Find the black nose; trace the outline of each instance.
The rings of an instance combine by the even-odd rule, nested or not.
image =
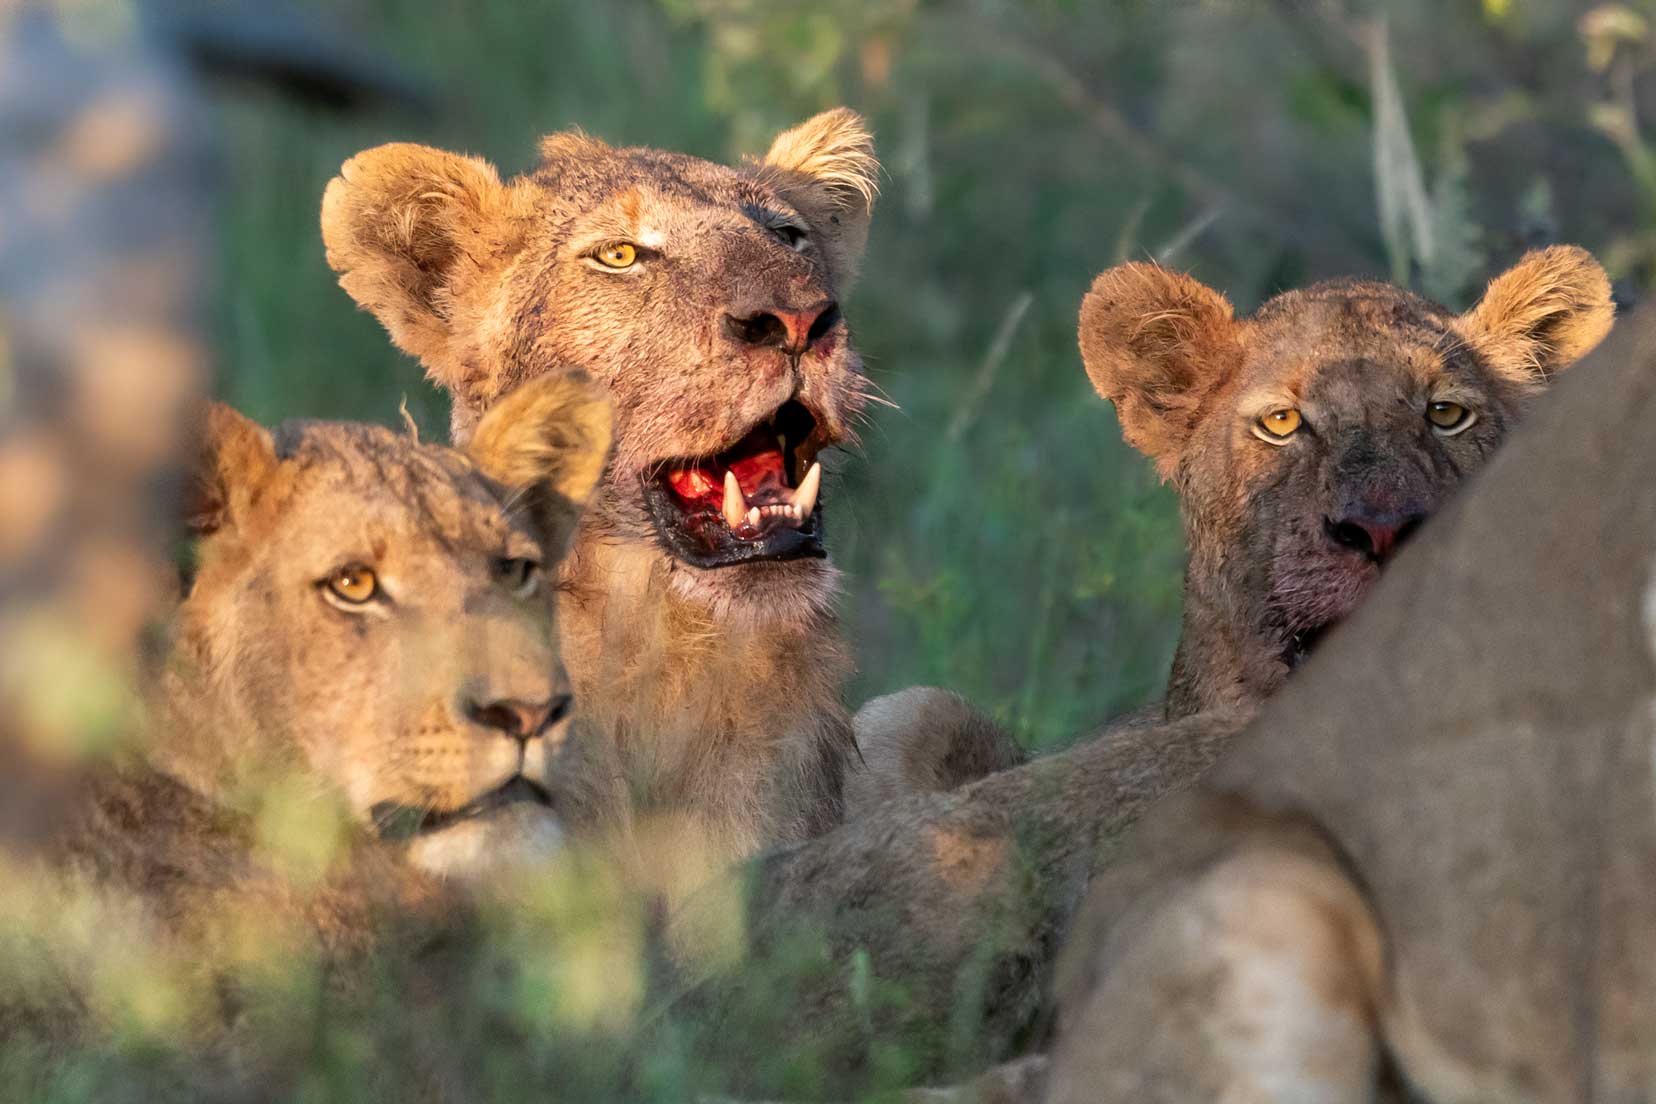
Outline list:
[[[572,701],[572,694],[561,694],[543,702],[535,703],[512,699],[505,699],[486,703],[470,702],[465,709],[468,718],[479,725],[497,730],[515,739],[528,741],[565,716]]]
[[[1337,519],[1325,519],[1325,532],[1334,544],[1361,553],[1376,562],[1383,562],[1414,533],[1426,516],[1420,513],[1373,515],[1354,513]]]
[[[760,347],[778,347],[796,355],[804,352],[839,321],[840,311],[836,302],[827,301],[814,307],[799,310],[776,308],[743,315],[725,314],[723,323],[726,333],[740,343]]]

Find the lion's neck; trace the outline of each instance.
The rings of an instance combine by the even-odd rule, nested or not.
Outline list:
[[[733,616],[674,589],[671,564],[652,543],[610,539],[583,540],[565,562],[559,610],[561,645],[586,731],[614,744],[640,816],[690,817],[700,823],[708,845],[724,862],[775,843],[807,838],[840,819],[840,779],[854,748],[840,690],[850,665],[831,612],[795,612],[788,617]]]
[[[1170,721],[1214,709],[1253,709],[1279,687],[1287,674],[1282,642],[1266,628],[1255,603],[1247,598],[1246,588],[1197,571],[1195,563],[1187,574],[1181,634],[1173,662],[1166,701],[1166,715]]]

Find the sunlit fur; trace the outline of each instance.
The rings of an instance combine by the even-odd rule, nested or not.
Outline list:
[[[1398,287],[1344,279],[1278,295],[1247,320],[1236,320],[1225,297],[1191,278],[1148,264],[1122,265],[1100,274],[1082,305],[1080,341],[1087,371],[1099,393],[1114,402],[1125,438],[1149,456],[1180,493],[1189,549],[1183,631],[1168,691],[1168,715],[1258,702],[1287,676],[1297,637],[1326,627],[1350,613],[1378,576],[1379,564],[1331,541],[1326,526],[1353,509],[1428,516],[1487,458],[1550,378],[1596,346],[1614,317],[1608,281],[1599,265],[1581,249],[1562,246],[1532,253],[1493,282],[1480,304],[1460,316]],[[1427,406],[1437,400],[1460,402],[1478,417],[1464,432],[1445,436],[1428,423]],[[1261,415],[1286,407],[1299,411],[1303,422],[1284,442],[1263,442],[1255,430]]]
[[[639,809],[677,819],[719,858],[814,834],[840,819],[842,773],[855,754],[839,689],[849,667],[832,609],[838,572],[823,558],[699,569],[664,552],[645,509],[640,482],[667,460],[707,456],[729,448],[791,398],[806,404],[818,421],[806,451],[851,442],[869,388],[844,321],[833,324],[803,356],[742,344],[725,331],[724,317],[844,300],[863,252],[877,171],[871,139],[859,116],[842,108],[778,136],[768,156],[733,168],[662,150],[614,147],[577,131],[545,138],[538,168],[506,183],[483,161],[412,145],[381,146],[348,160],[323,197],[322,227],[329,260],[347,291],[453,396],[453,437],[463,443],[486,409],[526,381],[579,366],[606,384],[616,412],[616,449],[560,579],[563,648],[577,694],[623,758]],[[592,253],[618,241],[638,246],[636,262],[619,271],[597,264]],[[796,250],[773,227],[781,222],[806,231]],[[836,505],[824,494],[830,527]]]
[[[523,744],[474,718],[470,705],[501,701],[546,702],[568,691],[556,644],[551,580],[523,595],[497,569],[503,559],[531,559],[551,572],[607,447],[607,413],[589,387],[572,380],[551,380],[520,393],[481,428],[470,454],[416,443],[391,429],[353,423],[291,422],[272,435],[224,406],[210,412],[194,522],[203,532],[200,567],[180,615],[151,762],[208,801],[225,799],[246,787],[288,773],[341,796],[354,819],[372,833],[379,808],[450,813],[497,788],[520,772],[552,794],[552,807],[534,806],[532,817],[484,815],[416,840],[412,856],[470,856],[469,865],[432,861],[442,874],[470,875],[482,864],[544,851],[567,818],[593,819],[606,781],[592,775],[566,718]],[[323,583],[343,565],[363,564],[377,575],[378,593],[360,606],[334,600]],[[488,847],[444,848],[436,839],[450,833],[487,837]]]

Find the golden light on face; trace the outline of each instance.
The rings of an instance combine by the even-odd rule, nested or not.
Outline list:
[[[618,270],[628,268],[636,262],[637,252],[636,247],[630,243],[618,242],[602,246],[594,255],[595,259],[604,266]]]
[[[352,605],[362,605],[371,600],[378,592],[378,579],[373,570],[360,564],[353,564],[337,569],[325,582],[330,593],[342,602]]]
[[[1466,429],[1475,421],[1475,417],[1469,409],[1458,403],[1444,400],[1430,403],[1427,410],[1427,418],[1436,430],[1445,435],[1452,435]]]
[[[1281,408],[1262,415],[1256,423],[1256,434],[1271,443],[1280,443],[1294,434],[1302,424],[1301,412],[1293,408]]]

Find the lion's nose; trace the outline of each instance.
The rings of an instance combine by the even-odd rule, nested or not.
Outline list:
[[[565,693],[537,703],[513,699],[505,699],[488,702],[469,702],[466,708],[468,718],[479,725],[499,731],[517,740],[526,741],[540,734],[566,714],[572,701],[572,695]]]
[[[729,336],[744,344],[760,347],[778,347],[796,356],[804,352],[839,321],[840,311],[835,301],[827,300],[813,307],[798,310],[777,308],[757,311],[743,315],[725,314],[724,329]]]
[[[1325,530],[1332,543],[1360,553],[1377,562],[1383,562],[1416,530],[1426,515],[1421,513],[1369,515],[1354,513],[1338,519],[1325,519]]]

